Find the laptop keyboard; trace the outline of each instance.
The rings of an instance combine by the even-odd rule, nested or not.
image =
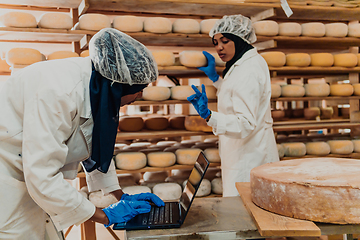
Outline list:
[[[142,221],[142,225],[152,225],[172,223],[173,221],[173,208],[175,203],[173,202],[165,202],[165,206],[160,207],[154,206],[152,206],[151,210],[148,214],[144,214]]]

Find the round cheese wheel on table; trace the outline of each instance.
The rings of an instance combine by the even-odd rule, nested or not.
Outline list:
[[[89,50],[85,50],[80,53],[80,57],[88,57],[89,55]]]
[[[73,26],[73,21],[71,17],[67,14],[64,13],[50,12],[42,15],[39,20],[38,25],[40,28],[57,29],[71,29]]]
[[[157,117],[153,116],[155,117],[149,117],[145,118],[144,122],[145,126],[146,129],[151,130],[159,131],[160,130],[164,130],[168,127],[169,123],[168,119],[165,117],[160,117],[162,116]]]
[[[35,28],[37,27],[37,23],[36,18],[32,14],[24,12],[6,12],[2,17],[2,21],[4,26],[6,27],[10,27],[29,28]]]
[[[310,108],[305,108],[304,111],[304,115],[305,119],[310,120],[314,120],[318,117],[320,116],[321,112],[319,107],[308,107]]]
[[[279,27],[277,22],[270,20],[261,20],[263,21],[258,21],[253,23],[252,25],[255,30],[256,35],[270,36],[274,36],[278,35],[279,31]]]
[[[187,100],[187,96],[188,97],[192,95],[195,94],[195,93],[191,86],[185,85],[181,86],[177,86],[171,87],[171,99],[180,100]]]
[[[118,16],[113,19],[113,23],[112,24],[113,28],[117,29],[124,32],[142,32],[143,30],[143,19],[139,17],[135,16],[128,15],[126,16]]]
[[[271,98],[277,98],[281,96],[281,86],[278,84],[271,84]]]
[[[207,158],[209,162],[213,163],[217,162],[221,162],[221,161],[219,153],[219,149],[215,148],[208,148],[204,150],[204,154],[206,158]]]
[[[354,146],[351,140],[330,140],[327,142],[330,146],[331,152],[333,154],[350,154],[353,152],[354,148]]]
[[[283,148],[284,146],[285,152],[285,156],[288,157],[300,157],[306,155],[306,147],[304,143],[300,142],[292,142],[288,143],[282,143]]]
[[[326,83],[313,83],[309,84],[305,84],[304,86],[305,90],[305,94],[306,96],[317,97],[324,97],[329,95],[330,93],[330,85]]]
[[[185,129],[185,125],[184,124],[185,120],[185,116],[171,116],[169,119],[169,126],[174,129]]]
[[[104,195],[103,195],[102,191],[98,191],[94,192],[91,192],[88,197],[89,197],[89,201],[99,208],[105,208],[114,203],[118,202],[118,200],[112,194]]]
[[[354,83],[356,84],[352,84],[354,92],[353,93],[354,95],[359,96],[360,94],[360,83]]]
[[[330,87],[330,95],[333,96],[351,96],[353,94],[354,90],[353,86],[351,84],[347,84],[347,83],[345,84],[331,84]]]
[[[189,50],[185,50],[185,51],[180,52],[179,57],[180,62],[183,66],[190,67],[202,67],[207,65],[207,60],[204,54],[200,51]]]
[[[294,84],[291,84],[287,85],[283,85],[281,88],[281,96],[288,97],[301,97],[305,95],[305,88],[303,86]]]
[[[260,207],[269,211],[282,215],[291,217],[319,222],[323,222],[341,224],[360,224],[360,218],[360,181],[360,163],[358,160],[337,158],[310,158],[308,159],[298,159],[271,163],[262,165],[251,170],[250,176],[251,196],[253,202]]]
[[[311,62],[311,66],[328,67],[329,67],[333,66],[334,62],[334,56],[330,53],[313,53],[315,54],[310,54]]]
[[[275,67],[281,67],[285,65],[286,63],[286,56],[283,52],[277,51],[271,51],[269,52],[262,52],[260,55],[264,58],[268,65],[268,66]]]
[[[75,57],[79,57],[79,54],[75,52],[69,51],[57,51],[55,52],[54,52],[48,55],[47,60],[63,59],[68,58]]]
[[[303,36],[318,37],[322,37],[325,35],[326,31],[325,25],[323,23],[317,22],[311,22],[309,23],[304,23],[301,25],[302,29],[302,34]]]
[[[306,144],[305,142],[306,148],[306,154],[309,155],[326,155],[330,154],[330,147],[328,143],[324,142],[307,142]]]
[[[144,122],[142,118],[141,117],[131,116],[121,116],[119,122],[119,130],[122,131],[129,132],[133,132],[140,131],[144,126]]]
[[[286,65],[289,66],[305,67],[309,66],[311,62],[311,58],[309,54],[305,53],[292,53],[286,55]]]
[[[174,165],[176,162],[176,156],[174,153],[170,152],[152,152],[147,155],[148,165],[152,167],[168,167]]]
[[[285,23],[280,23],[278,24],[279,28],[279,35],[284,36],[300,36],[302,32],[302,29],[301,24],[294,22],[283,22]]]
[[[215,24],[218,19],[205,19],[200,22],[200,32],[203,34],[209,34],[210,31]]]
[[[182,189],[180,185],[177,183],[173,183],[160,183],[155,185],[152,190],[154,191],[152,192],[164,201],[169,200],[175,200],[179,199],[182,193]]]
[[[206,121],[198,115],[195,115],[191,116],[186,116],[185,119],[184,126],[185,124],[185,129],[189,131],[199,131],[208,132],[212,132],[212,127],[208,126]]]
[[[110,28],[111,26],[111,22],[109,18],[106,15],[94,13],[86,13],[88,14],[84,14],[79,17],[79,28],[83,30],[89,30],[98,31],[104,28]]]
[[[173,66],[175,63],[175,56],[173,52],[171,51],[162,50],[158,50],[156,51],[151,51],[156,63],[157,63],[158,66]]]
[[[144,100],[151,101],[161,101],[169,99],[171,95],[171,92],[169,87],[157,86],[149,86],[143,89],[142,97]]]
[[[351,140],[353,144],[354,148],[354,152],[359,153],[360,151],[360,139],[355,139]]]
[[[349,24],[348,27],[348,36],[351,37],[360,37],[360,23],[355,23],[353,24]]]
[[[144,21],[144,30],[145,32],[158,33],[168,33],[172,32],[172,23],[169,19],[162,17],[149,17],[151,18],[146,18]]]
[[[338,54],[334,55],[334,66],[345,67],[355,67],[358,63],[358,59],[356,54],[350,53],[341,53],[343,54]]]
[[[119,169],[126,170],[135,170],[140,169],[145,167],[147,163],[147,158],[145,154],[140,152],[123,152],[118,154],[117,154],[115,158],[116,167]]]
[[[30,48],[11,48],[6,54],[6,62],[10,65],[29,65],[38,62],[42,61],[42,55],[38,50]]]
[[[195,34],[200,32],[200,23],[197,21],[193,19],[178,19],[174,21],[172,25],[172,32],[177,33],[182,33]]]
[[[223,192],[222,182],[222,178],[214,178],[211,182],[211,191],[215,194],[222,194]]]
[[[191,165],[195,164],[196,160],[197,160],[198,156],[202,150],[201,149],[193,148],[185,148],[183,149],[177,149],[175,152],[178,164],[187,165]]]
[[[348,25],[344,23],[327,23],[329,24],[325,24],[325,36],[330,37],[346,37],[348,33]]]
[[[122,189],[124,193],[131,195],[143,193],[151,193],[151,189],[149,187],[145,186],[127,186],[129,187],[125,187]]]

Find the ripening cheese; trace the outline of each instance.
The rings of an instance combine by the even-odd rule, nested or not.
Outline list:
[[[143,30],[143,19],[141,18],[140,17],[127,15],[128,16],[118,16],[113,19],[113,23],[112,24],[113,28],[117,29],[124,32],[142,32]]]
[[[306,155],[306,147],[304,143],[300,142],[293,142],[289,143],[282,143],[283,148],[284,146],[285,152],[285,156],[288,157],[300,157]]]
[[[329,95],[330,93],[330,85],[326,83],[312,83],[310,84],[306,84],[304,85],[305,91],[305,95],[311,97],[324,97]]]
[[[88,197],[89,197],[90,202],[92,202],[96,207],[101,208],[105,208],[114,203],[118,202],[118,200],[112,194],[104,195],[103,195],[102,191],[98,191],[94,192],[91,192]]]
[[[330,37],[346,37],[348,33],[348,25],[344,23],[327,23],[329,24],[325,24],[325,36]]]
[[[252,25],[255,30],[256,35],[273,36],[274,36],[278,35],[279,31],[279,27],[277,22],[270,20],[261,20],[263,21],[258,21],[253,23]]]
[[[180,185],[177,183],[158,183],[160,184],[156,184],[153,188],[153,193],[163,200],[163,201],[170,200],[175,200],[179,199],[182,193],[182,189]]]
[[[111,26],[111,22],[110,20],[106,15],[93,13],[88,13],[80,16],[79,21],[79,28],[83,30],[91,30],[98,31],[104,28],[110,28]]]
[[[355,152],[359,153],[360,151],[360,139],[354,139],[352,140],[351,140],[353,144],[354,148],[354,152]]]
[[[193,19],[178,19],[174,21],[172,25],[172,32],[177,33],[184,33],[195,34],[200,32],[200,23],[197,21]]]
[[[48,55],[47,60],[63,59],[68,58],[75,57],[79,57],[79,54],[75,52],[69,51],[57,51],[55,52],[54,52]]]
[[[0,72],[11,72],[10,67],[9,63],[8,65],[6,61],[7,60],[4,60],[0,59]]]
[[[285,117],[285,111],[283,110],[271,110],[271,117],[276,120],[279,120]]]
[[[310,120],[314,120],[318,117],[320,116],[321,112],[319,107],[311,107],[307,108],[304,108],[304,115],[305,119]]]
[[[154,167],[168,167],[174,165],[176,162],[176,156],[174,153],[170,152],[152,152],[147,155],[148,163],[149,166]]]
[[[323,119],[328,119],[332,118],[334,111],[332,107],[330,106],[328,107],[320,108],[321,113],[320,118]]]
[[[73,21],[71,17],[67,14],[64,13],[50,12],[42,15],[39,21],[38,25],[40,28],[59,29],[71,29],[73,26]]]
[[[37,23],[36,19],[32,14],[23,12],[6,12],[2,17],[3,25],[6,27],[10,27],[29,28],[35,28],[37,27]]]
[[[358,63],[358,59],[356,54],[350,53],[341,53],[343,54],[338,54],[334,55],[334,66],[347,67],[355,67]]]
[[[42,56],[40,52],[38,50],[30,48],[11,48],[6,54],[6,62],[10,65],[29,65],[38,62],[42,61]]]
[[[279,28],[279,35],[286,36],[300,36],[302,32],[302,29],[301,24],[294,22],[283,22],[285,23],[280,23],[278,24]]]
[[[129,186],[122,188],[122,191],[127,194],[131,195],[143,193],[151,193],[151,189],[149,187],[145,186]]]
[[[190,67],[202,67],[207,65],[207,60],[205,56],[201,51],[186,50],[181,52],[180,51],[179,58],[180,62],[183,66]]]
[[[173,116],[169,118],[169,126],[174,129],[185,129],[185,125],[184,124],[185,120],[185,116]]]
[[[211,189],[211,182],[207,179],[204,178],[200,184],[199,188],[195,196],[198,197],[202,197],[210,195],[212,187]]]
[[[355,83],[354,85],[353,83],[353,87],[354,91],[353,94],[357,96],[360,96],[360,83]]]
[[[357,65],[360,66],[360,53],[358,54],[357,55],[358,61]]]
[[[267,62],[268,66],[275,67],[281,67],[285,65],[286,61],[286,56],[283,52],[277,51],[271,51],[269,52],[264,52],[260,54],[265,60]]]
[[[348,36],[351,37],[360,37],[360,23],[355,23],[353,24],[349,24],[348,27]]]
[[[144,122],[142,118],[141,117],[131,116],[121,116],[119,122],[119,130],[129,132],[133,132],[140,131],[144,126]]]
[[[333,96],[351,96],[353,93],[354,89],[352,85],[350,84],[331,84],[330,87],[330,95]]]
[[[334,154],[351,154],[354,150],[354,146],[352,141],[350,140],[329,140],[328,143],[330,145],[331,153]]]
[[[284,157],[285,153],[285,149],[281,144],[277,144],[277,148],[278,152],[280,158]]]
[[[277,98],[281,96],[281,86],[278,84],[271,84],[271,98]]]
[[[310,54],[311,62],[311,66],[329,67],[333,66],[334,62],[334,56],[330,53],[313,53],[315,54]]]
[[[301,97],[305,95],[305,88],[303,86],[294,84],[288,84],[290,85],[285,85],[281,86],[281,96],[288,97]]]
[[[309,54],[305,53],[292,53],[286,55],[286,65],[289,66],[305,67],[309,66],[311,62],[311,58]]]
[[[216,87],[212,85],[205,85],[205,91],[208,99],[217,99],[217,94],[216,96],[217,91]],[[197,87],[200,92],[202,91],[202,87],[201,86],[197,86]]]
[[[175,144],[175,143],[179,143],[176,141],[160,141],[155,144],[158,146],[171,146]]]
[[[212,163],[213,162],[221,162],[220,156],[219,153],[219,149],[215,148],[208,148],[204,150],[204,154],[205,156],[208,160],[208,161]]]
[[[215,24],[218,19],[205,19],[200,22],[200,32],[203,34],[209,34],[210,31]]]
[[[151,18],[146,18],[144,21],[144,30],[145,32],[158,33],[170,33],[172,30],[172,23],[169,19],[162,17],[149,17]]]
[[[149,142],[134,142],[129,145],[131,147],[147,147],[151,145],[151,143]]]
[[[352,111],[350,114],[350,122],[360,122],[360,111]]]
[[[171,94],[171,91],[169,87],[155,86],[149,86],[143,89],[142,97],[144,100],[151,101],[161,101],[169,99]]]
[[[214,178],[211,182],[211,191],[215,194],[222,194],[223,192],[222,182],[222,178]]]
[[[202,150],[201,149],[193,148],[186,148],[182,149],[178,149],[175,151],[176,159],[177,157],[177,162],[178,164],[187,165],[191,165],[195,164],[196,160],[197,160],[198,156]]]
[[[306,145],[306,154],[309,155],[326,155],[330,154],[330,145],[326,142],[308,142],[304,145]]]
[[[317,22],[311,22],[309,23],[304,23],[301,25],[302,29],[302,35],[305,36],[318,37],[322,37],[325,35],[326,31],[325,25],[323,23]]]
[[[167,118],[166,117],[156,116],[151,116],[153,117],[148,117],[144,120],[145,128],[149,130],[154,130],[158,131],[160,130],[164,130],[168,127],[169,123]]]
[[[158,66],[173,66],[175,63],[175,56],[173,52],[171,51],[162,50],[159,50],[155,51],[151,51],[155,61]]]
[[[147,163],[147,159],[145,154],[140,152],[124,152],[116,155],[115,160],[116,166],[118,169],[127,170],[135,170],[140,169],[145,167]]]
[[[88,57],[89,55],[89,50],[85,50],[80,53],[80,57]]]
[[[160,182],[164,182],[165,180],[168,176],[168,172],[164,171],[158,171],[156,172],[145,172],[143,175],[143,179],[144,181],[149,183],[150,182],[155,182],[159,183]]]
[[[194,115],[192,116],[186,116],[185,119],[184,126],[185,124],[185,129],[189,131],[199,131],[208,132],[212,132],[212,127],[208,126],[206,120],[202,118],[198,115]]]
[[[191,86],[185,85],[181,86],[177,86],[171,87],[171,99],[180,100],[187,100],[187,96],[188,97],[192,95],[195,94],[195,93]]]

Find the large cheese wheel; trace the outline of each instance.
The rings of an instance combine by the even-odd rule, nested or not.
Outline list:
[[[310,54],[311,62],[311,66],[329,67],[333,66],[334,62],[334,56],[330,53],[313,53],[315,54]]]
[[[286,55],[286,65],[289,66],[305,67],[309,66],[311,62],[311,58],[309,54],[305,53],[292,53]]]
[[[129,132],[133,132],[140,131],[144,126],[144,122],[142,118],[141,117],[131,116],[121,116],[119,122],[119,130]]]
[[[213,85],[205,85],[205,91],[208,99],[217,99],[217,94],[216,96],[217,90]],[[200,86],[196,87],[200,90],[198,91],[202,91],[202,87]]]
[[[113,28],[117,29],[124,32],[142,32],[143,30],[143,19],[139,17],[135,16],[127,15],[125,16],[118,16],[113,19],[113,23],[112,24]]]
[[[334,111],[332,107],[330,106],[328,107],[320,108],[321,112],[320,118],[323,119],[328,119],[332,118]]]
[[[256,35],[272,36],[278,35],[279,31],[279,27],[277,22],[270,20],[261,20],[263,21],[258,21],[253,23],[252,25],[255,30]]]
[[[191,86],[185,85],[183,86],[177,86],[171,87],[171,99],[180,100],[187,100],[187,96],[188,97],[192,95],[195,94],[195,93]]]
[[[169,126],[174,129],[185,129],[185,125],[184,124],[185,120],[185,116],[171,116],[169,119]]]
[[[360,111],[352,111],[350,114],[350,122],[360,122]]]
[[[174,21],[172,25],[172,32],[177,33],[187,33],[192,34],[199,33],[200,31],[200,23],[197,21],[193,19],[178,19]]]
[[[144,21],[144,30],[145,32],[158,33],[170,33],[172,30],[172,23],[169,19],[162,17],[149,17],[151,18],[146,18]]]
[[[284,157],[285,153],[285,149],[281,144],[277,144],[277,148],[279,156],[279,158],[280,158]]]
[[[279,120],[285,117],[285,111],[283,110],[271,110],[271,115],[274,120]]]
[[[163,201],[170,200],[175,200],[179,199],[182,193],[182,189],[180,185],[177,183],[173,183],[175,182],[171,183],[162,183],[156,184],[153,188],[153,193],[163,200]]]
[[[24,12],[6,12],[2,17],[2,21],[4,26],[7,27],[11,27],[30,28],[35,28],[37,27],[37,23],[36,19],[32,14]]]
[[[271,98],[277,98],[281,96],[281,86],[278,84],[271,84]]]
[[[319,222],[324,222],[342,224],[360,224],[360,186],[360,163],[358,160],[337,158],[311,158],[309,159],[298,159],[285,161],[281,161],[262,165],[251,170],[250,177],[251,194],[252,200],[258,206],[267,210],[278,214],[295,218],[309,220]]]
[[[301,24],[294,22],[283,22],[285,23],[280,23],[278,24],[279,28],[279,35],[286,36],[300,36],[302,32],[302,29]]]
[[[360,83],[357,83],[353,84],[353,90],[354,90],[353,94],[357,96],[360,96]]]
[[[129,187],[125,187],[122,189],[124,193],[131,195],[143,193],[151,193],[151,189],[149,187],[145,186],[127,186]]]
[[[287,85],[283,85],[281,88],[281,96],[288,97],[301,97],[305,95],[305,88],[303,86],[294,84],[291,84]]]
[[[290,157],[300,157],[306,155],[306,147],[304,143],[300,142],[292,142],[288,143],[282,143],[283,148],[284,146],[285,152],[285,156]]]
[[[129,145],[131,147],[147,147],[151,145],[151,143],[149,142],[134,142]]]
[[[208,132],[212,132],[212,127],[208,126],[206,121],[198,115],[195,115],[191,116],[186,116],[184,124],[187,131],[199,131]]]
[[[305,119],[310,120],[314,120],[318,117],[320,116],[321,112],[319,107],[308,107],[310,108],[305,108],[304,111],[304,115]]]
[[[0,59],[0,72],[11,72],[10,67],[9,63],[8,65],[6,61],[7,60],[4,60]]]
[[[111,22],[109,18],[106,15],[94,13],[88,13],[80,16],[79,21],[79,28],[83,30],[89,30],[98,31],[104,28],[110,28],[111,26]]]
[[[327,23],[329,24],[325,24],[325,36],[330,37],[346,37],[348,33],[348,25],[344,23]]]
[[[330,93],[330,85],[326,83],[313,83],[309,84],[306,84],[304,85],[305,89],[305,94],[306,96],[315,97],[324,97],[329,95]]]
[[[96,207],[101,208],[105,208],[114,203],[118,202],[114,195],[110,194],[106,195],[103,195],[102,191],[98,191],[94,192],[91,192],[88,197],[89,197],[90,202],[92,202]]]
[[[64,13],[50,12],[42,15],[40,18],[38,25],[40,28],[59,29],[71,29],[73,26],[73,21],[71,17],[67,14]]]
[[[334,55],[334,66],[347,67],[355,67],[358,63],[358,59],[356,54],[350,53],[341,53],[343,54],[338,54]]]
[[[173,52],[171,51],[162,50],[158,50],[156,51],[152,51],[152,54],[158,66],[173,66],[175,63],[175,56]]]
[[[164,171],[159,171],[155,172],[145,172],[143,175],[143,179],[144,181],[149,183],[150,182],[155,182],[159,183],[160,182],[164,182],[165,180],[168,176],[169,175],[168,172]]]
[[[171,92],[169,87],[155,86],[149,86],[143,89],[142,97],[144,100],[153,101],[161,101],[166,100],[170,98]]]
[[[304,145],[306,145],[306,154],[309,155],[326,155],[330,154],[330,147],[328,143],[324,142],[308,142]]]
[[[29,65],[38,62],[42,61],[42,56],[40,52],[38,50],[30,48],[11,48],[6,54],[6,62],[10,65]]]
[[[158,116],[155,116],[151,117],[147,117],[144,122],[145,126],[148,130],[155,130],[159,131],[160,130],[164,130],[168,127],[169,123],[168,119],[165,117]]]
[[[79,57],[79,54],[75,52],[69,51],[57,51],[55,52],[54,52],[48,55],[47,60],[50,60],[61,59],[75,57]]]
[[[305,36],[318,37],[322,37],[325,35],[326,31],[325,25],[323,23],[317,22],[311,22],[309,23],[304,23],[301,25],[302,29],[302,35]]]
[[[170,152],[152,152],[154,153],[149,153],[147,156],[148,161],[148,165],[154,167],[168,167],[174,165],[176,161],[176,157],[174,153]]]
[[[209,34],[210,31],[215,24],[218,19],[205,19],[200,22],[200,32],[203,34]]]
[[[360,23],[356,23],[354,24],[349,24],[348,27],[348,36],[351,37],[360,37]]]
[[[353,144],[354,148],[354,152],[359,153],[360,151],[360,139],[355,139],[351,140]]]
[[[115,158],[116,166],[118,169],[127,170],[135,170],[140,169],[145,167],[147,163],[147,159],[145,154],[140,152],[123,152],[125,153],[121,153],[117,154]]]
[[[88,57],[89,55],[89,50],[85,50],[80,53],[80,57]]]
[[[180,62],[183,66],[190,67],[202,67],[207,65],[207,60],[204,54],[200,51],[189,50],[185,50],[185,51],[180,52],[179,57]]]
[[[286,56],[283,52],[277,51],[271,51],[269,52],[264,52],[260,54],[265,60],[267,62],[268,66],[275,67],[281,67],[285,65],[286,63]]]
[[[352,85],[350,84],[331,84],[330,87],[330,95],[335,96],[350,96],[352,95],[354,90]]]
[[[175,152],[178,164],[187,165],[194,165],[199,155],[202,150],[201,149],[193,148],[186,148],[182,149],[177,149]]]
[[[222,194],[223,192],[222,182],[222,178],[214,178],[211,182],[211,191],[215,194]]]
[[[215,148],[208,148],[204,150],[204,154],[208,161],[211,162],[221,162],[221,161],[219,153],[219,149]]]
[[[328,143],[330,145],[331,153],[334,154],[350,154],[353,152],[354,148],[354,146],[351,140],[329,140]]]
[[[210,195],[212,187],[211,186],[211,182],[209,180],[204,178],[200,184],[200,185],[195,196],[196,197],[202,197]]]

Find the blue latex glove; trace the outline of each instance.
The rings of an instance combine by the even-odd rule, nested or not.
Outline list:
[[[120,201],[111,205],[106,208],[102,209],[105,213],[109,220],[109,224],[103,226],[108,227],[112,225],[112,224],[119,223],[127,222],[128,221],[134,217],[139,214],[146,213],[150,212],[151,208],[151,206],[149,202],[145,201],[130,201],[120,200]]]
[[[196,93],[192,95],[187,98],[188,101],[191,102],[194,107],[200,116],[204,119],[206,119],[210,114],[211,113],[209,109],[208,108],[208,98],[207,98],[204,84],[202,84],[202,92],[200,92],[193,84],[192,87],[195,92]]]
[[[203,53],[207,59],[207,66],[205,67],[199,67],[198,69],[204,72],[209,78],[211,80],[214,82],[215,82],[219,79],[219,75],[217,74],[215,66],[216,66],[215,62],[215,58],[209,53],[205,51],[203,51]]]
[[[127,194],[123,194],[121,198],[121,200],[136,201],[150,201],[152,202],[159,207],[164,206],[164,202],[156,195],[152,193],[142,193],[138,194],[131,195]]]

